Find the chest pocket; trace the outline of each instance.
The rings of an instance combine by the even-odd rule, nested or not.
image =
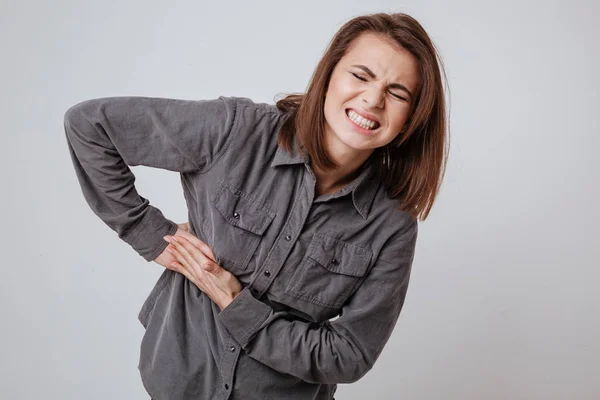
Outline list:
[[[255,252],[265,231],[274,219],[275,213],[246,194],[224,182],[222,182],[213,197],[213,205],[216,210],[213,217],[213,242],[212,249],[219,265],[229,270],[231,266],[240,270],[245,270],[251,257]]]
[[[334,308],[340,308],[356,288],[368,270],[373,253],[368,249],[321,234],[314,234],[308,249],[307,255],[301,262],[285,289],[286,293],[318,305]]]

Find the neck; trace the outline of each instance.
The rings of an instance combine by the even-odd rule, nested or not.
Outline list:
[[[312,167],[317,179],[317,186],[319,194],[322,194],[334,192],[351,182],[358,174],[359,169],[374,151],[371,149],[364,151],[358,151],[334,140],[328,140],[326,136],[329,154],[338,165],[338,167],[334,169],[326,171],[320,169],[313,166]]]

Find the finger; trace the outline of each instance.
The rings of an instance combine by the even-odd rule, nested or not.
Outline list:
[[[202,251],[203,254],[214,262],[216,262],[215,257],[210,247],[204,242],[192,234],[188,232],[189,233],[184,233],[180,236],[182,236],[188,240],[197,248]]]
[[[225,270],[217,264],[210,261],[206,261],[202,266],[202,267],[205,271],[209,272],[214,275],[218,276]]]
[[[220,278],[223,271],[226,271],[217,264],[205,256],[205,254],[196,247],[189,241],[185,238],[176,234],[173,238],[176,239],[176,243],[180,244],[185,248],[181,251],[184,256],[186,256],[186,250],[187,254],[191,254],[191,256],[196,262],[195,264],[191,263],[195,267],[199,266],[202,269]]]
[[[173,262],[170,264],[174,271],[182,274],[189,280],[195,284],[200,290],[205,291],[206,289],[206,284],[204,276],[206,275],[200,268],[198,273],[196,273],[197,270],[190,266],[189,262],[174,246],[170,245],[167,248],[173,255],[178,261]]]
[[[197,285],[190,271],[187,269],[181,264],[177,262],[174,262],[170,264],[174,271],[179,273],[183,275],[197,286]]]
[[[207,259],[202,252],[197,249],[193,246],[186,240],[180,236],[173,236],[173,240],[170,244],[175,248],[189,268],[199,268]]]
[[[178,243],[182,245],[185,250],[194,257],[197,262],[199,266],[203,266],[207,261],[214,261],[210,257],[205,254],[201,249],[197,247],[189,240],[185,237],[179,235],[175,235],[174,238]]]
[[[177,248],[174,244],[171,244],[166,247],[167,251],[171,253],[177,261],[177,263],[183,267],[185,269],[192,271],[192,267],[193,266],[189,265],[189,262],[186,258]]]
[[[201,277],[203,283],[206,287],[209,292],[214,294],[217,293],[223,293],[228,295],[232,295],[241,291],[241,287],[239,283],[235,277],[224,270],[220,268],[220,270],[226,272],[220,275],[222,276],[215,275],[211,273],[204,274],[202,278]]]

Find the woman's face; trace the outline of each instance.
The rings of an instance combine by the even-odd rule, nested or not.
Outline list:
[[[414,56],[407,51],[392,44],[376,34],[364,33],[357,38],[333,70],[327,90],[324,107],[325,123],[325,131],[329,148],[335,153],[368,157],[375,148],[382,147],[390,142],[405,129],[405,124],[410,116],[411,104],[418,88],[419,82],[418,64]]]

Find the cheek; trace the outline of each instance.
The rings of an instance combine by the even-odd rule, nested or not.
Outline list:
[[[332,83],[329,87],[327,91],[324,104],[325,111],[326,115],[328,113],[333,117],[333,113],[337,113],[344,108],[344,104],[346,104],[348,96],[345,93],[339,84]]]
[[[330,83],[329,92],[331,96],[336,102],[341,103],[348,101],[356,91],[356,85],[351,81],[346,78],[339,78],[332,79]]]
[[[388,115],[389,126],[391,130],[397,133],[401,131],[404,127],[405,123],[408,119],[408,108],[401,106],[402,107],[397,107],[390,111]]]
[[[333,101],[331,92],[328,92],[325,99],[324,104],[324,114],[326,119],[330,118],[332,114],[331,115],[333,105]]]
[[[336,121],[340,117],[336,114],[339,114],[339,106],[337,105],[337,101],[334,100],[334,96],[329,91],[325,99],[324,106],[324,115],[325,123],[330,126],[334,125],[332,126],[338,125]]]

